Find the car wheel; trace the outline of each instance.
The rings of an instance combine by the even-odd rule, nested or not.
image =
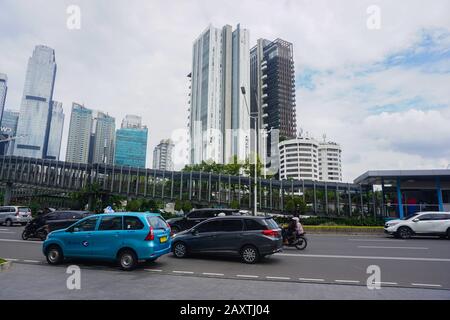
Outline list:
[[[46,256],[47,262],[52,265],[56,265],[62,263],[62,262],[64,258],[63,253],[60,247],[56,245],[52,245],[47,249]]]
[[[126,271],[130,271],[134,269],[137,265],[138,261],[136,254],[133,251],[129,250],[123,250],[118,254],[118,258],[119,264],[122,270]]]
[[[176,258],[183,258],[187,256],[187,247],[185,243],[182,242],[178,242],[174,244],[173,249],[173,253]]]
[[[255,263],[259,260],[260,256],[258,251],[257,248],[251,245],[250,245],[243,247],[240,254],[243,262],[246,263],[251,264]]]
[[[25,230],[22,232],[22,236],[21,236],[23,240],[27,240],[28,238],[28,234]]]
[[[12,225],[12,220],[8,219],[5,221],[5,226],[7,227],[11,227]]]
[[[403,239],[407,239],[411,238],[412,234],[412,232],[410,228],[406,227],[400,227],[397,232],[399,238]]]

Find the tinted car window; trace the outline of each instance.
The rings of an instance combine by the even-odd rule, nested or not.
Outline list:
[[[137,230],[142,229],[144,228],[144,224],[142,222],[138,217],[130,216],[125,216],[124,219],[124,229],[127,230]]]
[[[120,216],[105,216],[107,217],[102,217],[101,220],[98,230],[122,230],[122,217]]]
[[[75,213],[71,212],[62,212],[58,213],[58,219],[76,219]]]
[[[242,231],[243,227],[243,224],[241,219],[233,219],[229,220],[229,219],[222,220],[222,221],[220,230],[222,231],[229,232]]]
[[[52,213],[45,216],[45,219],[48,220],[55,220],[59,219],[59,213],[55,212],[56,213]]]
[[[262,224],[258,221],[254,219],[246,219],[244,220],[245,222],[246,230],[266,230],[267,228],[267,226]]]
[[[188,218],[192,219],[203,218],[209,218],[214,216],[212,212],[204,210],[200,211],[194,211],[190,213],[189,212]]]
[[[216,220],[212,221],[206,222],[198,226],[196,229],[199,233],[211,232],[215,232],[220,231],[221,225],[220,221],[219,220]]]
[[[161,217],[155,216],[148,216],[147,219],[150,225],[155,229],[165,229],[167,228],[167,224],[166,223]]]
[[[97,221],[97,217],[92,217],[94,218],[89,218],[78,223],[74,226],[74,230],[75,228],[79,229],[76,231],[94,231],[96,226]]]
[[[423,214],[425,215],[420,215],[422,216],[418,217],[420,221],[421,221],[433,220],[433,215],[431,214]]]
[[[270,229],[275,229],[279,228],[279,227],[276,221],[272,219],[264,219],[265,223],[266,222]]]

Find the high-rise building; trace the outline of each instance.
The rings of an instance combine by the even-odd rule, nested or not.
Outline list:
[[[333,181],[338,182],[342,181],[342,169],[341,156],[342,150],[340,145],[335,142],[328,141],[324,141],[319,143],[318,153],[319,155],[319,180],[324,181]]]
[[[92,110],[84,107],[84,106],[74,102],[72,105],[72,110],[71,114],[68,138],[65,161],[77,163],[88,163],[92,129],[93,115]]]
[[[34,48],[33,55],[28,59],[28,64],[17,130],[17,139],[14,150],[14,155],[21,156],[39,158],[47,158],[52,110],[51,112],[54,86],[57,66],[55,60],[55,53],[53,49],[43,45],[39,45]]]
[[[166,170],[173,170],[174,166],[173,165],[173,153],[174,143],[169,139],[161,140],[161,142],[154,148],[153,155],[153,169]]]
[[[280,164],[279,175],[280,179],[309,180],[319,180],[318,152],[319,144],[314,138],[308,137],[299,137],[294,139],[285,140],[279,143],[279,159]]]
[[[220,29],[209,26],[195,41],[193,47],[193,57],[192,70],[189,75],[191,79],[189,129],[190,133],[190,163],[196,163],[211,160],[217,163],[227,163],[232,161],[235,155],[241,160],[245,160],[248,156],[249,148],[248,141],[249,137],[250,119],[240,87],[250,88],[249,31],[241,28],[239,24],[234,32],[231,26],[227,25]]]
[[[46,158],[59,160],[62,138],[64,123],[64,119],[65,117],[63,112],[62,103],[56,101],[52,101],[52,109],[48,142],[47,154]]]
[[[114,160],[115,131],[115,118],[112,117],[102,112],[98,112],[96,118],[94,119],[95,123],[95,132],[93,150],[92,159],[92,163],[96,163],[113,164]]]
[[[17,127],[19,115],[19,112],[17,112],[5,109],[3,113],[3,117],[1,122],[2,132],[4,136],[4,139],[9,139],[16,136]],[[12,155],[14,147],[15,140],[13,139],[6,142],[2,142],[2,151],[3,149],[2,155]]]
[[[142,125],[141,117],[132,115],[127,115],[122,122],[121,128],[116,131],[114,164],[122,166],[127,166],[145,168],[146,164],[146,156],[148,132],[148,128]]]
[[[1,123],[5,105],[7,92],[8,87],[7,86],[7,75],[2,73],[0,73],[0,123]]]
[[[252,48],[250,53],[251,75],[251,111],[258,114],[258,131],[264,130],[258,133],[258,138],[257,145],[260,156],[265,155],[267,162],[274,161],[278,158],[278,154],[272,154],[273,151],[278,152],[278,140],[291,139],[296,138],[296,115],[295,92],[295,74],[293,56],[293,47],[292,43],[279,39],[272,41],[264,39],[259,39],[256,46]],[[252,135],[252,147],[254,144],[254,139]],[[251,127],[254,128],[253,122]],[[268,133],[266,136],[264,131]],[[276,137],[272,137],[275,133]]]

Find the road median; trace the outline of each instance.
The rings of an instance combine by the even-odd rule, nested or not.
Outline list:
[[[305,232],[312,234],[319,233],[317,234],[324,233],[328,233],[351,234],[370,234],[379,235],[384,233],[384,230],[382,226],[339,226],[341,225],[333,226],[313,226],[303,225]]]

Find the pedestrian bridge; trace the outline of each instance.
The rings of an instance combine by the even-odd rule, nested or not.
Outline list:
[[[188,200],[195,204],[204,206],[227,207],[233,204],[243,209],[253,209],[254,185],[255,179],[250,177],[216,174],[207,172],[179,171],[167,171],[101,164],[82,164],[46,159],[27,158],[14,156],[0,156],[0,183],[5,190],[5,203],[9,201],[15,189],[43,189],[58,192],[69,192],[78,191],[91,185],[96,185],[102,192],[134,198],[146,198],[157,199],[165,201]],[[278,180],[257,178],[257,192],[258,210],[269,212],[283,212],[290,197],[296,195],[303,197],[311,213],[340,215],[352,212],[369,213],[371,207],[370,203],[364,203],[363,190],[361,185],[349,183],[335,183],[304,180]]]

